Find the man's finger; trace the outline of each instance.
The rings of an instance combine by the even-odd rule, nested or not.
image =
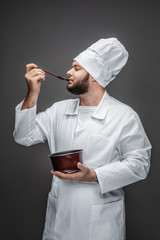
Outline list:
[[[36,64],[32,63],[28,64],[27,63],[25,70],[26,74],[27,73],[33,68],[37,68],[38,66]]]
[[[79,162],[78,161],[77,166],[81,171],[87,171],[88,169],[88,167],[87,167],[81,163]]]
[[[45,72],[43,70],[36,68],[35,68],[31,70],[32,75],[43,74],[45,75]]]
[[[82,173],[81,172],[71,173],[64,173],[57,171],[55,171],[54,174],[56,176],[62,178],[60,179],[65,179],[73,181],[73,180],[77,180],[77,179],[82,177]]]

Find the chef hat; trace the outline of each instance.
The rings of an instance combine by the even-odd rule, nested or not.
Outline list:
[[[108,85],[110,81],[112,81],[121,70],[126,63],[128,58],[128,53],[122,43],[115,38],[109,38],[105,39],[100,39],[85,50],[72,60],[75,60],[104,88]]]

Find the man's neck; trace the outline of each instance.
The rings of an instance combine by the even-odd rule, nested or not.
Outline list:
[[[98,106],[98,105],[100,102],[105,92],[105,89],[101,88],[100,88],[96,91],[88,92],[84,94],[80,95],[80,104],[78,105],[83,106]]]

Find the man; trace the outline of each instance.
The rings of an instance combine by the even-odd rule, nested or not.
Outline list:
[[[83,149],[83,164],[78,163],[79,172],[68,174],[52,170],[53,178],[51,190],[48,197],[45,225],[43,236],[43,240],[125,240],[125,217],[124,196],[123,187],[135,182],[146,178],[150,167],[151,145],[146,135],[140,119],[136,112],[132,108],[110,96],[105,89],[109,82],[113,80],[127,62],[128,57],[128,53],[123,45],[115,38],[109,38],[99,40],[77,56],[74,60],[72,69],[67,72],[68,78],[67,88],[70,92],[79,96],[79,98],[66,100],[55,103],[45,111],[36,115],[36,105],[41,85],[41,79],[45,80],[45,73],[34,64],[27,64],[25,77],[28,85],[28,93],[25,99],[16,108],[16,117],[14,135],[15,141],[21,144],[28,146],[39,143],[48,142],[51,153],[68,150],[77,149]]]

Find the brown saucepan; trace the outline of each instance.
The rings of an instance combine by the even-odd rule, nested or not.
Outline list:
[[[64,173],[71,173],[79,171],[79,169],[77,167],[77,163],[79,162],[83,163],[83,159],[82,152],[83,154],[83,149],[77,149],[75,150],[71,150],[67,151],[59,152],[49,155],[52,163],[53,169],[56,171],[60,171]]]

